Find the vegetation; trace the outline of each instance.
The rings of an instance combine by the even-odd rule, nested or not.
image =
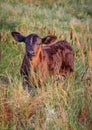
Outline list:
[[[90,0],[57,0],[57,2],[54,0],[15,0],[17,1],[11,0],[0,0],[0,35],[1,39],[0,44],[0,50],[1,54],[0,59],[0,130],[34,130],[32,129],[41,130],[92,130],[92,23],[92,7],[91,9],[92,1]],[[22,80],[20,74],[20,68],[21,64],[25,51],[25,45],[21,43],[21,44],[14,41],[11,35],[11,31],[19,31],[25,35],[32,33],[36,33],[42,37],[50,34],[54,34],[58,36],[58,40],[65,39],[70,42],[74,49],[75,53],[75,70],[72,76],[58,82],[53,83],[52,78],[42,89],[36,88],[37,93],[34,97],[30,97],[30,96],[27,92],[23,90],[22,84]]]

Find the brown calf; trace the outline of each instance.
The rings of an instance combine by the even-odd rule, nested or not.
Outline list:
[[[31,72],[30,68],[31,70],[31,67],[33,71],[38,75],[39,79],[40,81],[40,79],[46,82],[47,78],[48,78],[48,74],[50,74],[50,76],[65,76],[65,77],[70,74],[74,71],[74,53],[73,49],[67,41],[60,41],[56,43],[53,42],[58,38],[56,36],[50,35],[44,38],[40,38],[37,34],[31,34],[26,37],[17,32],[12,32],[12,35],[16,41],[21,42],[25,42],[26,48],[26,53],[24,57],[20,71],[23,77],[23,82],[24,88],[26,88],[30,91],[32,91],[32,87],[29,82],[29,77],[31,77],[32,77],[32,75],[30,76]],[[42,45],[44,44],[45,46]],[[32,81],[32,78],[31,79]]]

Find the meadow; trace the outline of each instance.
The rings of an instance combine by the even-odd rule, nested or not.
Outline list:
[[[61,130],[92,130],[92,1],[90,0],[38,0],[15,0],[17,1],[11,0],[0,0],[0,53],[1,51],[0,60],[0,130]],[[70,43],[74,50],[75,54],[74,72],[72,76],[68,77],[64,80],[57,82],[53,83],[53,79],[50,79],[42,89],[36,88],[37,93],[34,97],[30,97],[27,91],[23,91],[22,80],[20,73],[20,68],[25,51],[25,43],[20,43],[22,44],[16,42],[11,35],[11,31],[18,31],[25,35],[27,35],[31,33],[35,33],[42,37],[46,36],[49,34],[53,34],[57,36],[58,40],[62,40],[66,39]]]

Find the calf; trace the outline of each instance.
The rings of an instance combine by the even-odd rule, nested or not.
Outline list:
[[[50,35],[46,37],[42,38],[41,38],[36,34],[31,34],[27,36],[24,36],[18,32],[12,32],[12,35],[16,41],[21,42],[25,42],[26,49],[26,53],[23,60],[20,71],[23,78],[23,86],[29,90],[27,91],[32,91],[33,88],[29,81],[29,77],[31,77],[31,82],[35,82],[33,81],[32,70],[38,76],[39,80],[40,83],[41,81],[41,80],[45,82],[48,80],[48,76],[65,76],[70,75],[74,70],[74,53],[73,49],[67,41],[61,41],[54,43],[57,38],[56,36]],[[43,45],[44,43],[44,47]]]

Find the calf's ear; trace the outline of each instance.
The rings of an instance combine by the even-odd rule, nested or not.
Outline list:
[[[24,36],[18,32],[11,32],[12,35],[15,40],[19,42],[25,42],[25,36]]]
[[[57,37],[53,35],[48,35],[50,36],[47,36],[43,38],[42,39],[42,43],[45,44],[50,44],[56,41]]]

